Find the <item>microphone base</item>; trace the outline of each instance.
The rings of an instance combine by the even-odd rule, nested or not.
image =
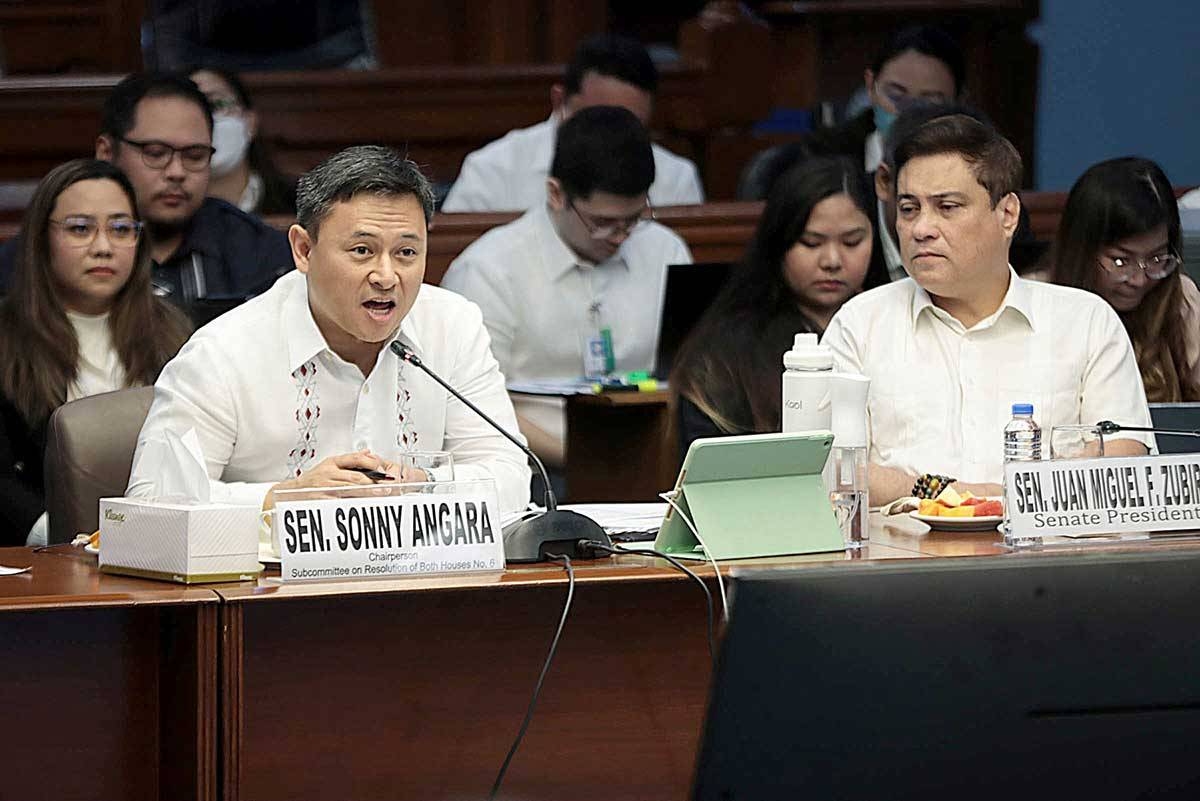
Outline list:
[[[592,540],[611,545],[611,541],[601,526],[594,520],[576,512],[564,510],[555,510],[545,512],[535,517],[512,523],[503,529],[504,546],[506,561],[512,563],[526,563],[546,561],[546,552],[565,555],[573,559],[591,559],[609,555],[596,553],[591,549],[580,549],[577,544],[581,540]]]

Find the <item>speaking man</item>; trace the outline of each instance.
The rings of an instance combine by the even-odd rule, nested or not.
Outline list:
[[[1021,160],[1013,146],[990,126],[962,114],[927,121],[895,148],[897,229],[901,255],[910,278],[880,287],[848,301],[834,317],[822,340],[834,350],[837,367],[869,376],[870,490],[873,502],[885,502],[909,494],[919,474],[927,471],[955,476],[976,495],[999,495],[1003,476],[1003,431],[1015,402],[1031,403],[1048,442],[1052,426],[1113,420],[1127,425],[1150,426],[1150,416],[1134,353],[1121,321],[1103,299],[1079,290],[1020,279],[1008,264],[1008,251],[1018,221]],[[1133,435],[1104,443],[1108,455],[1144,455],[1154,439]]]
[[[389,348],[394,340],[406,344],[433,370],[502,425],[513,430],[517,424],[478,308],[456,294],[423,283],[433,196],[431,187],[416,165],[386,147],[351,147],[324,161],[301,179],[297,192],[298,221],[288,233],[296,268],[263,294],[201,328],[165,368],[155,386],[155,398],[139,439],[128,490],[129,495],[155,495],[155,467],[145,458],[146,445],[170,430],[180,433],[194,427],[205,455],[214,499],[271,507],[275,490],[372,483],[360,470],[376,469],[398,476],[396,461],[402,452],[444,450],[453,454],[456,479],[495,478],[502,509],[521,510],[528,500],[530,472],[522,452],[418,369],[400,360]]]
[[[443,212],[524,211],[546,202],[545,188],[559,125],[577,111],[600,104],[627,107],[645,126],[649,126],[659,73],[643,46],[638,41],[610,33],[589,37],[580,46],[566,70],[564,81],[551,89],[553,111],[549,119],[531,127],[515,130],[466,157],[457,179],[443,203]],[[648,194],[654,207],[697,204],[705,202],[698,171],[692,162],[656,145],[651,146],[657,174]]]

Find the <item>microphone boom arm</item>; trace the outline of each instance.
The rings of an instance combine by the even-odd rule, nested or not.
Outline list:
[[[424,365],[423,361],[409,348],[396,340],[391,344],[391,349],[398,357],[420,369],[435,381],[454,397],[462,402],[476,414],[491,424],[494,428],[534,461],[544,484],[545,492],[544,501],[548,511],[557,510],[557,500],[554,493],[545,467],[535,452],[503,427],[497,424],[471,401],[454,389],[438,375]]]

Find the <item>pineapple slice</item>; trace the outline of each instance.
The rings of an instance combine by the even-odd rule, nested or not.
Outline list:
[[[924,516],[938,516],[945,507],[941,506],[937,501],[930,499],[921,499],[919,503],[918,514]]]
[[[940,492],[935,500],[950,508],[955,508],[961,506],[964,499],[953,487],[948,486]]]
[[[975,514],[975,506],[960,506],[953,508],[947,508],[942,511],[941,515],[947,517],[973,517]]]

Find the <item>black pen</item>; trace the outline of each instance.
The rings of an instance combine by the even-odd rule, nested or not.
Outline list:
[[[350,467],[349,470],[360,473],[374,481],[396,481],[395,477],[376,469],[363,467]]]

